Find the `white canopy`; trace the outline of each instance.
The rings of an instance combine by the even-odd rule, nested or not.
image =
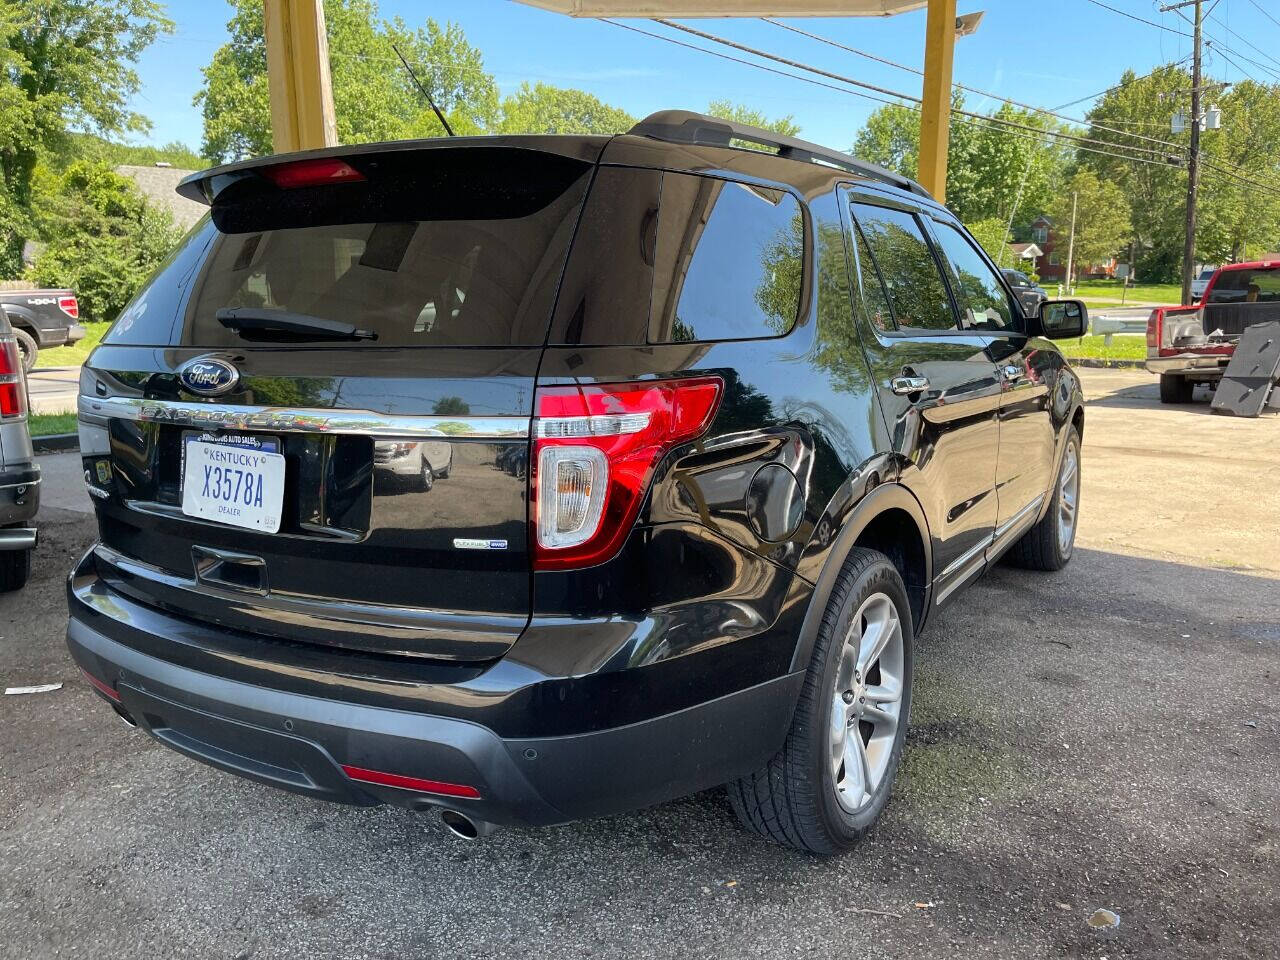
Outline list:
[[[735,17],[786,17],[889,16],[925,7],[928,0],[700,0],[575,0],[517,0],[526,4],[575,17],[662,18]]]

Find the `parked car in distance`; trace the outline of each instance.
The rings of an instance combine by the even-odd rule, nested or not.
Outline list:
[[[747,828],[805,851],[830,854],[856,844],[884,809],[904,751],[916,641],[930,616],[1003,556],[1034,570],[1059,570],[1072,556],[1079,504],[1083,403],[1078,379],[1052,340],[1081,336],[1088,318],[1079,300],[1045,301],[1030,315],[959,220],[914,182],[831,149],[708,117],[671,110],[648,117],[623,136],[465,137],[350,146],[240,162],[189,176],[179,191],[213,209],[90,355],[81,380],[79,436],[100,534],[68,580],[68,648],[90,683],[120,716],[175,749],[219,768],[313,797],[438,811],[452,831],[473,839],[501,825],[549,824],[624,811],[722,784]],[[374,483],[381,443],[448,445],[450,479],[415,493]]]
[[[431,490],[436,479],[446,479],[449,475],[452,462],[452,447],[446,440],[396,441],[376,441],[374,449],[374,460],[375,472],[394,480],[411,482],[420,490]],[[446,436],[441,430],[431,429],[423,431],[424,435],[442,438]]]
[[[37,531],[33,523],[40,501],[40,468],[35,464],[27,417],[28,407],[27,388],[18,343],[7,317],[8,308],[0,304],[0,591],[13,591],[25,586],[30,573],[31,557],[37,542]]]
[[[24,371],[29,372],[34,367],[39,349],[64,345],[78,341],[86,335],[86,330],[78,321],[79,310],[77,297],[71,289],[28,289],[10,290],[0,289],[0,304],[6,312],[21,355]]]
[[[1003,269],[1002,273],[1007,282],[1022,303],[1025,311],[1028,315],[1033,315],[1039,310],[1039,305],[1048,299],[1048,295],[1043,288],[1032,282],[1026,274],[1013,269]]]
[[[1199,274],[1192,280],[1191,287],[1192,302],[1198,302],[1203,298],[1208,284],[1218,267],[1211,267],[1203,267]]]
[[[1195,385],[1199,383],[1216,389],[1245,328],[1254,324],[1280,319],[1280,261],[1257,261],[1224,265],[1212,273],[1200,304],[1154,308],[1149,315],[1146,335],[1148,372],[1160,375],[1160,400],[1167,404],[1192,402]]]

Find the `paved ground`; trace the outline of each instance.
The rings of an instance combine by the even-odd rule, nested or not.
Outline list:
[[[704,957],[1272,957],[1280,955],[1280,579],[1280,419],[1236,421],[1158,405],[1153,382],[1129,372],[1084,371],[1089,394],[1081,548],[1068,570],[1054,576],[997,569],[933,622],[922,642],[907,765],[882,825],[858,852],[825,862],[793,854],[743,833],[717,791],[628,816],[553,829],[502,832],[476,846],[454,840],[431,818],[390,809],[351,810],[282,794],[194,765],[119,724],[78,679],[62,649],[62,575],[93,534],[75,478],[74,457],[44,461],[63,481],[50,495],[34,582],[20,596],[0,598],[0,676],[5,684],[64,681],[59,692],[0,700],[0,955],[151,958]],[[1099,907],[1119,914],[1119,928],[1095,931],[1085,921]]]
[[[56,413],[74,411],[76,407],[80,367],[43,367],[38,364],[27,377],[31,410],[36,413]]]

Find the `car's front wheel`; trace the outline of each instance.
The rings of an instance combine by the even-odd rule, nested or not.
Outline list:
[[[824,855],[854,847],[874,824],[887,803],[901,759],[910,708],[913,628],[904,582],[888,557],[878,552],[856,547],[846,560],[826,608],[790,731],[782,749],[761,769],[728,785],[729,801],[744,824],[760,834],[798,849]]]
[[[1005,558],[1013,565],[1033,570],[1054,571],[1064,568],[1072,556],[1077,529],[1081,487],[1080,477],[1081,442],[1079,434],[1075,427],[1070,427],[1058,474],[1050,494],[1051,500],[1047,512],[1009,551]]]

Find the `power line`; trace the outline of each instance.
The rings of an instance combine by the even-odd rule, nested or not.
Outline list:
[[[1248,0],[1262,14],[1278,26],[1280,26],[1280,21],[1269,13],[1255,0]]]
[[[1111,128],[1088,119],[1079,119],[1025,103],[994,93],[957,82],[953,85],[957,88],[977,95],[986,97],[1039,114],[1044,114],[1077,126],[1091,126],[1095,129],[1151,142],[1169,149],[1181,150],[1179,145],[1138,133]],[[784,29],[870,59],[920,75],[923,73],[912,67],[853,48],[833,40],[769,18],[762,18],[767,22]],[[700,34],[708,39],[713,39],[712,35]],[[668,21],[660,21],[670,26],[675,24]],[[759,55],[772,56],[752,50]],[[1123,143],[1115,145],[1128,148]]]
[[[723,38],[670,21],[660,20],[656,22],[735,49],[859,87],[868,87],[903,102],[898,102],[772,67],[686,42],[682,40],[609,19],[601,19],[605,23],[698,52],[865,99],[918,111],[921,97],[868,84]],[[958,122],[965,122],[983,129],[998,128],[998,132],[1045,144],[1064,146],[1066,141],[1076,144],[1076,149],[1123,160],[1166,167],[1170,165],[1166,156],[1151,148],[1082,137],[952,108]],[[1280,195],[1280,189],[1258,184],[1262,189],[1274,190]],[[1116,153],[1115,150],[1127,150],[1133,153]],[[1097,149],[1098,146],[1114,148],[1110,150]]]
[[[877,102],[919,111],[919,99],[905,93],[890,91],[892,95],[909,102],[897,102],[778,69],[702,47],[614,20],[602,19],[601,22],[692,50],[775,74]],[[1147,149],[1087,139],[1019,124],[966,111],[953,111],[958,122],[1030,140],[1045,145],[1047,138],[1062,138],[1082,144],[1096,143],[1121,149],[1142,150]],[[1097,149],[1079,144],[1076,149],[1119,159],[1168,167],[1167,161]],[[1064,147],[1068,145],[1050,139],[1047,145]],[[1029,131],[1033,136],[1018,132],[1018,129]],[[802,64],[798,64],[800,69],[810,69]]]
[[[863,87],[917,104],[921,103],[921,97],[877,86],[768,52],[673,21],[657,18],[655,22],[737,50],[859,87]],[[1143,153],[1148,155],[1163,156],[1159,152],[1149,147],[1105,141],[1042,129],[1003,118],[979,114],[959,108],[952,107],[953,113],[1032,132],[1038,134],[1044,133],[1082,143],[1096,143],[1119,149]],[[1183,147],[1140,134],[1116,130],[1111,132],[1153,142],[1169,149],[1181,151]],[[1028,107],[1033,111],[1044,112]]]
[[[1192,35],[1155,21],[1149,20],[1126,11],[1109,5],[1099,0],[1085,0],[1087,2],[1129,19],[1142,23],[1160,30],[1190,39]]]

